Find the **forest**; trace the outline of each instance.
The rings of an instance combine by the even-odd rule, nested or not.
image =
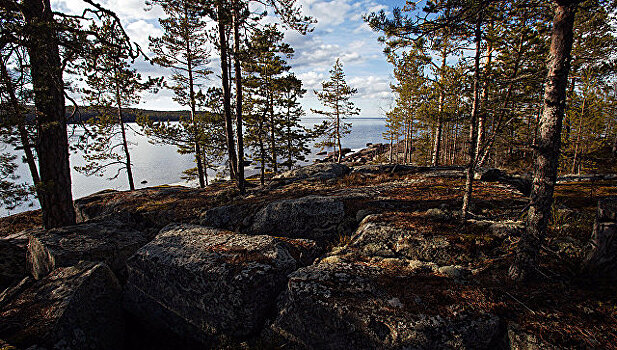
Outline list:
[[[506,266],[498,277],[477,282],[485,286],[500,278],[521,288],[533,288],[535,281],[546,279],[559,284],[542,272],[547,246],[553,241],[565,189],[558,184],[560,177],[617,174],[617,2],[612,0],[435,0],[402,2],[360,14],[364,23],[376,34],[390,68],[390,107],[383,109],[385,143],[351,153],[343,142],[361,111],[356,97],[359,90],[346,76],[344,56],[334,59],[317,89],[308,88],[291,66],[296,51],[286,40],[291,34],[309,38],[319,19],[306,14],[301,0],[145,0],[143,7],[160,9],[164,15],[157,19],[161,34],[148,37],[148,51],[130,37],[118,14],[101,0],[81,0],[84,11],[75,15],[50,0],[0,0],[0,144],[0,203],[12,209],[31,199],[40,202],[41,227],[51,233],[89,223],[89,215],[72,195],[71,170],[93,177],[109,172],[126,179],[129,190],[118,196],[129,203],[145,192],[152,202],[127,205],[117,217],[142,231],[163,230],[145,240],[155,242],[196,230],[224,229],[242,236],[224,254],[241,254],[225,262],[243,266],[245,259],[269,265],[270,253],[247,253],[246,244],[276,244],[250,241],[254,232],[285,248],[298,263],[287,274],[311,263],[300,263],[308,243],[295,240],[309,238],[318,248],[323,262],[344,251],[364,265],[374,260],[357,257],[378,244],[372,241],[356,252],[358,241],[388,237],[400,245],[403,239],[391,233],[393,229],[427,227],[462,231],[461,252],[473,241],[483,249],[496,238],[476,238],[478,221],[506,217],[521,224],[516,235],[505,234],[506,253],[492,259]],[[206,228],[166,229],[150,216],[127,214],[173,200],[155,188],[137,189],[129,130],[147,136],[152,143],[170,145],[195,161],[183,174],[197,183],[198,189],[170,189],[183,202],[150,215],[168,223],[198,223]],[[586,269],[617,267],[614,208],[606,203],[592,228],[588,214],[581,214],[579,221],[592,236],[592,253],[579,265]],[[171,112],[139,109],[144,97],[171,91],[176,110]],[[200,235],[179,250],[187,254],[198,247],[209,253],[221,247],[219,232],[204,241]],[[145,267],[153,252],[129,254],[129,286],[131,270]],[[314,147],[329,151],[326,161],[303,167]],[[391,228],[378,230],[362,218],[376,215]],[[581,197],[580,207],[602,206],[608,195],[595,199],[591,183],[592,206]],[[167,73],[166,77],[147,75],[140,60]],[[224,167],[226,181],[214,182],[207,171]],[[412,176],[433,171],[438,173],[430,186]],[[300,123],[306,116],[318,116],[324,121],[309,128]],[[397,293],[385,309],[412,302]],[[427,234],[422,239],[428,250],[443,246]],[[19,178],[15,173],[20,164],[27,164],[30,179]],[[48,267],[29,262],[36,280]],[[357,321],[378,335],[379,327],[359,316]],[[298,345],[312,343],[295,334],[285,341]],[[382,345],[373,333],[360,348]],[[601,184],[596,193],[613,193],[614,183]],[[310,225],[319,226],[307,237],[286,232],[300,232]],[[507,293],[509,302],[530,310],[526,303]],[[521,192],[515,195],[487,182],[497,182]],[[85,163],[77,165],[70,162],[70,154],[80,154]],[[304,104],[307,94],[315,97],[321,107]],[[608,345],[613,334],[586,346]],[[461,292],[462,284],[451,287],[463,299],[474,293]],[[332,224],[329,215],[339,210],[344,218]],[[27,248],[30,253],[38,236],[30,234]],[[246,176],[247,165],[255,166],[258,175]],[[440,177],[449,171],[456,173],[451,183]],[[125,266],[113,273],[124,283]],[[135,290],[127,289],[132,302],[139,305]],[[376,230],[375,236],[362,235],[362,227]],[[273,323],[298,319],[285,319],[287,307]],[[416,201],[427,218],[416,218]],[[314,233],[334,231],[335,240]],[[294,212],[280,223],[276,220],[287,210]],[[295,331],[281,328],[279,336],[285,337]],[[494,348],[492,338],[478,348]],[[253,330],[237,337],[247,339],[257,333]],[[143,277],[157,270],[157,259]],[[379,198],[379,214],[370,205]],[[75,126],[85,130],[77,136],[72,135]],[[307,348],[329,348],[318,342]],[[283,202],[305,199],[311,203]],[[125,205],[109,200],[104,205]],[[439,266],[438,276],[448,275]],[[361,267],[354,276],[365,276]],[[211,344],[198,336],[197,343]],[[418,197],[415,186],[425,192]]]

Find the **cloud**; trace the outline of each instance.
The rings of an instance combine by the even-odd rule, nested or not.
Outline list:
[[[358,76],[348,79],[348,84],[352,87],[357,89],[358,91],[356,98],[363,99],[383,99],[390,98],[392,94],[388,77],[372,75],[367,76]]]
[[[149,46],[149,37],[160,37],[163,33],[161,29],[153,24],[145,21],[146,20],[139,20],[129,24],[125,26],[126,31],[132,41],[134,41],[141,46],[142,50],[147,53],[150,53]]]

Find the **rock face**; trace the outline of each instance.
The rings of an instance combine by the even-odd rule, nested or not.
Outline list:
[[[32,345],[36,345],[50,349],[119,349],[123,346],[124,328],[121,305],[121,287],[110,269],[103,263],[80,262],[75,266],[57,269],[41,280],[32,283],[21,292],[9,297],[0,304],[0,338],[20,348],[26,348]]]
[[[57,267],[72,266],[81,260],[105,262],[121,280],[125,280],[126,260],[149,241],[143,233],[117,221],[102,221],[100,222],[91,222],[49,230],[40,230],[29,235],[28,252],[28,259],[32,274],[36,279],[40,279]]]
[[[441,295],[456,295],[457,291],[453,291],[440,277],[429,275],[398,277],[388,276],[386,269],[365,264],[331,263],[323,263],[303,268],[291,274],[287,289],[279,307],[280,312],[271,326],[265,332],[264,337],[281,348],[320,349],[492,349],[498,336],[500,322],[498,316],[474,310],[463,302],[449,298],[439,299]],[[427,283],[432,290],[426,288]]]
[[[321,242],[333,240],[346,230],[345,204],[342,199],[336,197],[316,196],[308,196],[301,198],[277,201],[268,204],[255,214],[253,223],[247,231],[253,234],[264,234],[294,238],[306,238]]]
[[[244,205],[227,205],[225,206],[211,208],[200,215],[199,223],[204,226],[239,231],[243,225],[245,219],[251,215],[251,207]]]
[[[475,237],[470,237],[466,240],[464,234],[452,235],[437,232],[425,233],[418,232],[412,228],[398,227],[387,221],[387,215],[370,215],[365,218],[347,246],[337,254],[349,256],[354,259],[362,257],[402,258],[412,260],[418,260],[435,263],[439,265],[464,264],[475,260],[495,247],[498,243],[496,237],[491,236]],[[409,221],[413,224],[422,225],[421,218],[411,217],[419,221]],[[418,216],[426,216],[426,214],[418,214]]]
[[[617,280],[617,197],[610,197],[598,201],[598,206],[596,220],[594,224],[593,233],[591,239],[592,248],[587,256],[585,270],[595,278]]]
[[[160,186],[130,191],[119,191],[107,190],[76,200],[74,204],[79,223],[92,220],[117,220],[149,233],[153,237],[163,227],[175,221],[185,220],[198,214],[192,210],[205,206],[213,199],[214,193],[207,194],[205,190],[178,186]]]
[[[335,163],[324,163],[320,164],[311,165],[288,171],[278,175],[273,179],[282,180],[327,180],[341,177],[349,173],[350,169],[346,165]]]
[[[24,233],[20,233],[0,238],[0,291],[4,290],[8,286],[26,276],[27,272],[26,265],[26,248],[28,240],[28,236]]]
[[[311,263],[317,252],[315,243],[307,240],[280,239],[268,236],[249,236],[201,226],[180,225],[167,227],[151,242],[138,251],[129,261],[124,305],[131,314],[154,329],[170,330],[178,336],[211,346],[228,337],[232,339],[242,339],[249,336],[261,328],[267,316],[272,313],[276,297],[285,287],[288,274],[301,266]]]

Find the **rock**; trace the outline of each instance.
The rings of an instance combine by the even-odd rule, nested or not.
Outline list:
[[[521,235],[525,228],[524,222],[520,221],[500,221],[480,220],[468,219],[466,222],[467,224],[475,227],[480,230],[484,230],[490,232],[490,234],[500,238],[513,237],[517,237]]]
[[[130,225],[148,234],[152,238],[165,226],[173,222],[184,221],[195,218],[202,211],[201,207],[209,207],[213,201],[217,201],[219,196],[223,197],[230,194],[224,192],[205,189],[191,188],[180,186],[159,186],[129,191],[118,191],[108,190],[75,200],[74,206],[79,223],[92,220],[116,220]]]
[[[617,280],[617,197],[609,197],[598,201],[598,205],[596,218],[591,239],[591,249],[586,257],[585,266],[586,273],[595,278],[613,280]]]
[[[0,308],[0,338],[20,348],[25,348],[34,345],[51,349],[119,349],[123,347],[124,331],[124,323],[121,306],[121,288],[112,271],[103,263],[80,262],[74,266],[57,269],[41,280],[34,282]]]
[[[467,276],[470,274],[469,271],[465,269],[460,266],[450,265],[446,266],[442,266],[437,269],[440,274],[450,278],[462,278]]]
[[[539,339],[535,336],[523,330],[517,325],[512,324],[508,325],[508,329],[507,333],[509,345],[509,350],[556,350],[560,348],[548,343],[541,339]]]
[[[199,222],[201,225],[216,228],[226,229],[238,231],[241,226],[243,226],[245,218],[250,217],[250,207],[245,205],[227,205],[224,206],[213,208],[206,211],[201,214]]]
[[[416,213],[407,218],[408,222],[404,222],[399,219],[395,222],[385,214],[367,216],[361,223],[357,230],[353,235],[350,243],[338,254],[360,257],[404,258],[410,260],[418,260],[435,263],[439,265],[465,265],[479,262],[489,256],[494,255],[493,251],[499,244],[500,238],[488,232],[484,235],[471,236],[463,233],[451,232],[421,232],[413,228],[425,224],[426,217],[425,213]]]
[[[340,198],[323,196],[308,196],[302,198],[277,201],[268,204],[255,214],[253,223],[247,231],[252,234],[265,234],[295,238],[303,238],[315,240],[319,242],[331,241],[337,238],[346,231],[346,217],[344,201]]]
[[[0,238],[0,292],[13,283],[21,279],[27,275],[26,262],[26,250],[28,239],[28,235],[24,232]]]
[[[178,225],[166,228],[151,242],[142,248],[129,260],[127,285],[125,289],[125,307],[133,316],[153,329],[172,332],[176,335],[211,347],[224,339],[245,339],[260,329],[268,316],[273,312],[276,297],[285,287],[288,274],[301,266],[311,263],[319,252],[313,241],[276,238],[268,236],[250,236],[207,227],[187,225]]]
[[[282,173],[274,177],[274,179],[281,180],[327,180],[341,177],[349,173],[350,169],[346,165],[335,163],[321,163],[307,166],[292,170]]]
[[[29,238],[27,255],[32,275],[37,279],[42,278],[57,267],[72,266],[81,260],[105,262],[120,279],[124,281],[126,274],[126,260],[140,248],[148,242],[148,238],[141,232],[119,222],[111,220],[110,221],[90,222],[48,230],[41,230],[30,233]]]
[[[524,195],[529,196],[531,192],[532,181],[530,175],[511,175],[499,169],[491,168],[485,168],[483,169],[477,169],[474,177],[480,181],[493,182],[498,182],[503,184],[508,185],[514,188]]]
[[[454,288],[451,282],[435,275],[407,275],[399,268],[394,276],[387,270],[374,265],[341,263],[321,263],[300,269],[289,276],[288,288],[280,302],[278,315],[270,327],[265,330],[263,338],[281,348],[320,349],[492,349],[499,334],[500,319],[491,313],[475,310],[463,300],[456,297],[462,293]],[[430,282],[431,288],[423,287]],[[450,297],[441,299],[442,294]]]
[[[452,214],[441,209],[437,208],[430,208],[432,209],[428,209],[425,213],[425,215],[434,219],[437,220],[443,221],[452,219]]]

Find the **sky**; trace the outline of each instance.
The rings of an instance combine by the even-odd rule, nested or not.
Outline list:
[[[302,101],[308,117],[316,116],[309,109],[320,109],[320,105],[313,91],[321,89],[321,82],[328,79],[329,73],[337,58],[341,59],[348,84],[359,91],[351,100],[361,109],[360,118],[382,118],[391,105],[393,98],[389,85],[392,80],[392,68],[387,62],[383,52],[383,45],[377,41],[379,34],[372,31],[362,18],[365,14],[382,10],[391,11],[393,6],[403,6],[403,2],[398,3],[391,0],[299,0],[303,14],[311,16],[317,20],[313,31],[305,35],[289,30],[285,31],[285,41],[295,49],[295,56],[289,62],[294,73],[303,81],[307,93]],[[144,0],[102,0],[101,4],[116,12],[131,39],[140,45],[147,55],[152,55],[148,48],[148,38],[160,36],[162,32],[157,19],[164,16],[163,10],[155,7],[147,9]],[[140,104],[134,107],[158,110],[174,110],[185,109],[172,100],[172,91],[163,90],[156,94],[145,94]],[[82,0],[52,0],[52,7],[56,10],[71,13],[80,13],[84,6]],[[145,76],[170,76],[169,70],[138,60],[134,66]],[[212,75],[206,85],[221,85],[218,77]],[[217,57],[212,57],[211,64],[216,71],[218,62]],[[277,21],[273,17],[267,21]]]

